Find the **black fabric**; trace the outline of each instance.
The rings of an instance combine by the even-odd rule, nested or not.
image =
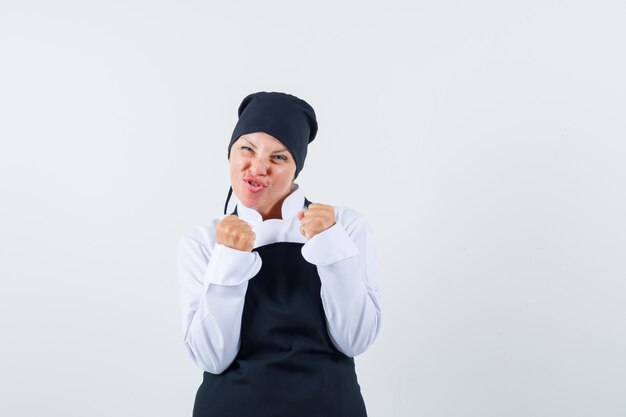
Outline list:
[[[233,186],[229,187],[229,192],[228,190],[227,196],[224,207],[224,214],[228,213],[227,212],[228,207],[228,203],[232,195],[233,191],[232,187]]]
[[[290,151],[296,163],[296,177],[302,169],[306,157],[308,144],[314,140],[318,130],[318,126],[314,109],[304,100],[289,94],[277,92],[256,92],[245,97],[239,107],[238,112],[239,119],[234,129],[228,148],[228,156],[234,142],[242,135],[257,132],[264,132],[274,137],[283,143]]]
[[[205,372],[195,400],[193,417],[366,417],[366,411],[354,367],[354,360],[335,348],[329,336],[320,294],[321,285],[316,266],[307,262],[301,255],[302,243],[278,242],[254,249],[262,257],[262,267],[258,274],[249,281],[242,318],[240,349],[233,363],[220,375]]]

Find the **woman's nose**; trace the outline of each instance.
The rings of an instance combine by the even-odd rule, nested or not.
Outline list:
[[[259,158],[253,158],[251,162],[250,170],[252,175],[266,175],[267,173],[268,167],[266,162]]]

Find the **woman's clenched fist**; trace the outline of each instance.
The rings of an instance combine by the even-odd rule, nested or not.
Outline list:
[[[308,239],[310,239],[314,236],[333,226],[336,222],[335,212],[333,206],[322,204],[310,203],[306,211],[300,211],[297,215],[301,222],[300,232]]]
[[[235,215],[229,215],[219,222],[216,227],[216,233],[217,243],[224,245],[228,247],[242,251],[251,252],[254,247],[255,237],[256,237],[249,224]]]

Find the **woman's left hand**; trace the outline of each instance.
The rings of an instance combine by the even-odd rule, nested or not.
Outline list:
[[[315,203],[311,203],[307,210],[298,212],[297,216],[301,221],[301,225],[300,232],[308,239],[310,239],[316,235],[328,229],[336,224],[336,220],[334,207],[329,205]]]

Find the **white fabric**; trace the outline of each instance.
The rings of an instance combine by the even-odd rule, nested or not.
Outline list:
[[[336,224],[308,241],[300,232],[300,221],[295,214],[304,209],[304,196],[299,186],[284,201],[282,208],[282,219],[271,219],[264,221],[259,213],[241,204],[237,205],[238,216],[250,224],[256,236],[255,248],[276,242],[303,242],[302,256],[317,267],[321,283],[321,298],[327,321],[329,334],[336,348],[347,355],[353,357],[365,351],[378,335],[381,323],[380,290],[375,251],[371,230],[365,219],[353,210],[335,206]],[[260,271],[262,260],[256,252],[243,252],[216,243],[215,229],[218,222],[226,216],[220,216],[207,225],[198,226],[181,237],[178,254],[178,271],[180,282],[180,297],[185,346],[195,363],[203,370],[217,374],[223,372],[233,361],[238,351],[242,314],[248,282]]]

